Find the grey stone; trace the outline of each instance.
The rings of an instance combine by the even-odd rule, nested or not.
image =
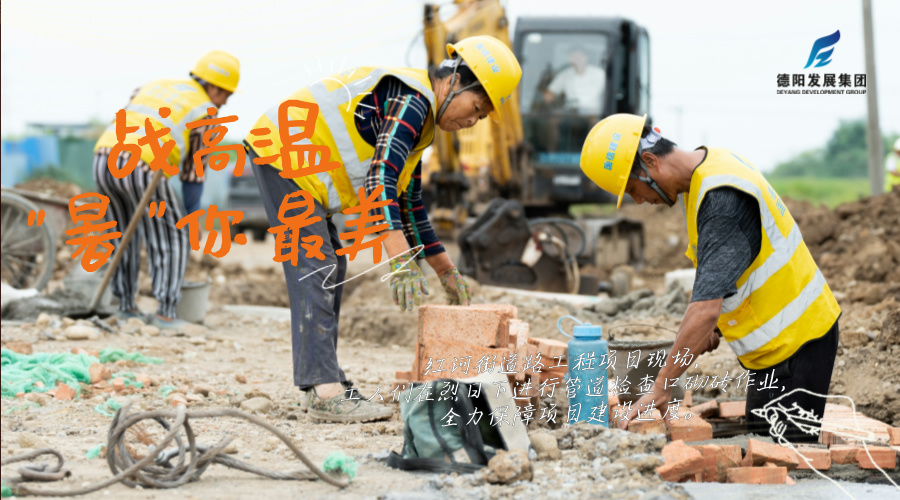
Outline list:
[[[256,412],[264,413],[270,411],[274,406],[271,400],[263,397],[255,397],[245,401],[240,404],[240,409],[253,413],[258,413]]]

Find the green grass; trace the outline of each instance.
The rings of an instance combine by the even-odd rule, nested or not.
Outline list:
[[[780,197],[797,200],[804,200],[816,204],[824,204],[829,207],[834,207],[841,204],[854,201],[870,195],[869,180],[865,178],[829,178],[795,177],[793,178],[783,178],[767,179]]]

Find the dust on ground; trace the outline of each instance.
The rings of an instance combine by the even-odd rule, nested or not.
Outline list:
[[[682,498],[683,491],[651,481],[653,474],[640,474],[641,479],[615,465],[631,455],[602,457],[580,445],[565,449],[566,436],[555,434],[562,448],[560,460],[533,460],[533,479],[501,487],[466,477],[398,472],[385,466],[388,450],[400,448],[403,440],[399,414],[387,422],[355,425],[311,424],[299,406],[300,392],[292,385],[290,322],[225,312],[222,305],[238,303],[285,307],[288,299],[280,265],[271,261],[273,240],[232,247],[230,255],[220,260],[192,257],[187,279],[212,281],[211,306],[205,325],[181,336],[168,336],[151,327],[116,326],[117,334],[100,333],[94,340],[65,340],[64,325],[4,324],[0,333],[3,343],[26,342],[37,352],[63,352],[78,348],[94,350],[110,346],[164,358],[164,365],[119,367],[151,376],[154,386],[131,394],[86,393],[82,399],[61,402],[54,399],[3,400],[1,452],[6,456],[32,447],[31,435],[62,452],[75,475],[64,483],[74,486],[107,478],[110,474],[103,460],[84,458],[86,450],[104,442],[110,419],[93,410],[108,398],[135,401],[136,410],[169,407],[159,388],[169,385],[190,400],[192,409],[238,407],[251,396],[263,397],[273,404],[263,414],[269,422],[288,433],[317,464],[334,450],[343,450],[360,461],[359,477],[348,490],[338,491],[322,482],[302,483],[266,480],[213,465],[200,480],[183,486],[178,493],[192,497],[217,497],[226,488],[233,497],[249,497],[264,487],[271,498],[380,496],[401,498],[470,497],[512,497],[538,490],[567,497],[594,496],[598,484],[634,484],[631,496]],[[900,426],[900,373],[895,362],[900,355],[900,315],[898,311],[900,191],[831,209],[788,202],[814,256],[843,307],[841,343],[830,392],[849,395],[864,414]],[[508,302],[518,306],[520,318],[530,322],[532,336],[564,340],[555,327],[560,316],[569,315],[612,329],[618,338],[630,340],[672,339],[690,298],[676,290],[664,290],[662,277],[666,271],[691,265],[683,255],[685,241],[682,211],[663,207],[628,206],[624,214],[646,220],[647,267],[636,270],[636,290],[627,296],[578,307],[565,300],[539,299],[472,285],[476,303]],[[413,361],[417,314],[398,312],[390,299],[388,284],[379,281],[384,272],[369,272],[350,282],[342,308],[338,356],[342,367],[365,395],[391,385],[396,370],[408,370]],[[224,418],[198,424],[200,443],[214,443],[227,432],[238,436],[234,450],[238,457],[274,469],[294,469],[300,465],[286,454],[286,448],[251,426]],[[688,374],[734,375],[744,371],[724,343],[715,351],[698,358]],[[172,491],[133,490],[116,485],[108,491],[116,498],[171,498]],[[740,398],[743,394],[709,387],[695,391],[695,398]],[[430,275],[427,303],[443,303],[443,293],[435,276]],[[148,276],[142,273],[141,309],[153,310]],[[55,275],[47,290],[61,287],[61,276]],[[350,277],[369,267],[351,264]],[[655,452],[647,451],[640,460],[651,463]]]

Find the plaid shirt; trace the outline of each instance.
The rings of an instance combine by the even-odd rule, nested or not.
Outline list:
[[[383,213],[390,230],[402,230],[410,246],[424,245],[423,253],[426,257],[441,253],[445,250],[430,224],[422,197],[421,173],[422,169],[421,160],[416,166],[410,182],[405,191],[397,193],[397,185],[400,173],[410,152],[416,145],[430,111],[430,103],[417,92],[392,76],[382,80],[370,94],[360,101],[356,111],[356,126],[362,137],[370,144],[374,144],[375,149],[365,182],[366,193],[370,193],[379,185],[384,186],[381,200],[391,200],[386,211],[375,209]]]

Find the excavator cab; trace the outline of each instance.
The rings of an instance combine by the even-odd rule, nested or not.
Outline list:
[[[529,148],[531,174],[522,187],[527,205],[559,211],[573,203],[607,203],[615,201],[612,196],[599,189],[580,172],[579,161],[583,143],[593,125],[606,116],[616,113],[644,114],[649,112],[649,38],[646,30],[628,20],[617,18],[551,18],[523,17],[518,19],[515,27],[514,48],[523,70],[519,93],[524,139]]]

